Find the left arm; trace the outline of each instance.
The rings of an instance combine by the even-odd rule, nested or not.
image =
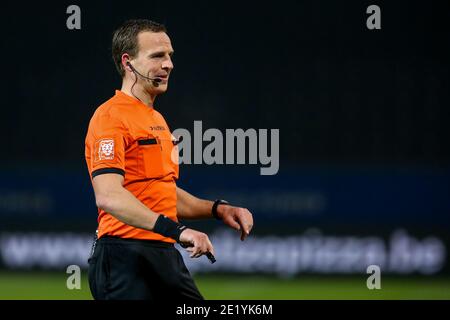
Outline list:
[[[212,207],[214,202],[197,198],[177,186],[177,216],[181,219],[201,219],[212,218]],[[247,209],[233,206],[231,205],[219,205],[217,208],[217,215],[227,225],[241,232],[241,240],[243,241],[249,234],[253,226],[253,218],[251,213]]]
[[[177,187],[177,214],[178,218],[183,219],[203,219],[212,218],[211,209],[212,211],[213,201],[211,201],[200,199],[190,194],[181,188]]]

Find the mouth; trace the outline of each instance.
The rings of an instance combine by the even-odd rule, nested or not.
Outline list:
[[[159,80],[158,84],[159,83],[160,84],[164,84],[164,85],[168,83],[168,76],[166,75],[159,75],[154,78],[160,79]]]

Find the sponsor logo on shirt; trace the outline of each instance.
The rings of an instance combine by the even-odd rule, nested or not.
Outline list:
[[[150,126],[150,130],[155,131],[163,131],[167,129],[163,126]]]

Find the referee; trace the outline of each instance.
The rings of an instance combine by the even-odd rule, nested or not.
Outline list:
[[[171,159],[172,150],[177,147],[166,121],[154,107],[155,98],[167,90],[170,74],[174,66],[171,58],[174,51],[164,26],[149,20],[128,20],[114,33],[112,41],[112,54],[116,67],[122,78],[122,90],[116,90],[115,95],[97,108],[90,121],[85,143],[85,156],[94,191],[98,213],[97,239],[89,260],[89,285],[94,299],[144,299],[148,300],[187,299],[199,300],[203,299],[174,243],[178,242],[189,251],[191,259],[205,255],[214,260],[214,248],[206,234],[186,227],[179,223],[179,219],[201,219],[215,217],[236,230],[241,230],[241,241],[248,235],[253,227],[253,217],[247,209],[235,207],[222,200],[210,201],[197,198],[177,186],[178,164]]]

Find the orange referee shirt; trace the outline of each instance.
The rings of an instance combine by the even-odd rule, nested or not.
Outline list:
[[[176,179],[178,179],[178,163],[171,160],[172,150],[176,154],[174,139],[163,116],[157,111],[138,100],[116,89],[115,95],[96,110],[90,122],[85,142],[85,156],[91,179],[98,175],[108,173],[116,173],[124,176],[124,187],[151,210],[157,213],[165,215],[177,222],[176,201]],[[123,223],[104,210],[98,209],[98,237],[105,235],[117,236],[123,238],[155,240],[174,243],[174,240],[153,232],[133,227]]]

